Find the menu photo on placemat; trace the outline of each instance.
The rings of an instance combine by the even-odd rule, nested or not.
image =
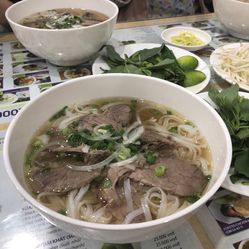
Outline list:
[[[215,196],[207,204],[208,209],[215,219],[225,235],[230,235],[244,230],[249,228],[249,198],[226,190],[222,190],[217,192]]]
[[[233,245],[234,248],[237,249],[248,249],[249,247],[249,237],[248,239],[240,241],[234,244]]]

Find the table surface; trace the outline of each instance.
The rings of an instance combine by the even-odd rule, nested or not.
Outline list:
[[[191,16],[176,17],[161,19],[157,19],[141,21],[131,22],[127,22],[117,23],[115,27],[117,29],[124,29],[137,27],[141,27],[155,25],[165,25],[173,23],[190,22],[192,22],[204,20],[210,20],[214,18],[214,14],[212,13],[210,14],[206,14]],[[194,216],[190,218],[190,222],[194,230],[204,249],[213,249],[215,248],[212,242],[208,236],[202,225],[196,216]],[[15,40],[15,37],[13,33],[5,33],[0,35],[0,42],[10,41],[11,40]]]

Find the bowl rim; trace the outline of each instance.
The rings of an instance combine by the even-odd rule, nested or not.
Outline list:
[[[116,4],[109,0],[101,0],[107,2],[113,6],[115,10],[115,13],[106,20],[99,23],[88,26],[84,26],[77,28],[57,29],[43,29],[25,26],[17,22],[12,20],[9,16],[9,12],[11,11],[20,5],[22,5],[26,3],[27,2],[33,2],[33,0],[23,0],[18,2],[17,2],[12,5],[6,10],[5,15],[6,18],[9,23],[20,28],[25,29],[28,31],[50,32],[72,32],[78,30],[76,31],[86,30],[103,25],[112,21],[118,16],[119,10],[118,6]],[[46,9],[49,10],[50,8]]]
[[[109,77],[113,78],[117,77],[137,78],[148,79],[148,76],[131,74],[118,73],[116,74],[109,74],[91,75],[69,80],[61,84],[54,86],[46,91],[42,92],[37,98],[32,100],[23,107],[11,122],[7,130],[4,142],[3,152],[4,164],[5,168],[12,183],[21,195],[33,206],[43,213],[60,221],[73,225],[96,230],[108,231],[113,230],[126,231],[130,230],[143,229],[169,223],[177,220],[193,212],[208,201],[220,187],[224,180],[229,170],[232,156],[232,148],[231,139],[227,128],[221,117],[219,115],[209,104],[197,95],[187,90],[180,86],[167,81],[151,77],[151,80],[163,85],[167,84],[174,88],[178,88],[178,90],[183,91],[187,94],[190,95],[207,108],[218,121],[224,132],[226,143],[226,151],[228,152],[224,163],[224,168],[216,181],[206,194],[203,195],[198,201],[179,211],[168,216],[150,221],[128,224],[106,224],[94,223],[81,220],[65,216],[54,211],[46,207],[36,200],[19,182],[15,176],[11,166],[9,154],[9,145],[12,132],[17,125],[19,120],[23,113],[32,108],[33,104],[39,99],[43,98],[52,91],[56,92],[58,88],[62,88],[80,81],[88,80],[88,78],[95,78],[101,80],[102,78]]]
[[[231,2],[238,3],[242,4],[247,5],[249,4],[249,2],[245,2],[240,0],[230,0]],[[214,1],[215,3],[215,0]]]
[[[210,43],[212,39],[211,35],[207,32],[201,29],[189,26],[184,26],[178,25],[176,26],[164,29],[161,33],[161,38],[166,42],[174,46],[177,46],[182,48],[189,49],[202,48],[206,46]],[[203,34],[207,39],[206,38],[204,42],[203,40],[203,44],[199,45],[195,45],[187,46],[182,44],[178,44],[174,43],[168,39],[167,38],[169,37],[164,34],[169,34],[167,33],[173,30],[179,30],[186,31],[190,30],[193,31],[194,34],[199,37],[198,34],[199,33]]]

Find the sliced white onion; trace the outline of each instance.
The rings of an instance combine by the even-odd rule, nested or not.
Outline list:
[[[89,221],[97,223],[110,223],[107,221],[110,221],[111,217],[112,216],[106,217],[105,216],[105,206],[100,208],[99,209],[91,214],[89,218]]]
[[[73,190],[68,194],[67,199],[66,206],[67,212],[67,216],[74,218],[76,218],[76,211],[75,213],[76,207],[74,203],[74,199],[76,194],[77,194],[77,190]]]
[[[105,166],[110,163],[110,162],[116,158],[116,152],[115,152],[108,157],[102,161],[98,163],[90,165],[78,165],[68,164],[65,166],[73,170],[78,171],[91,171],[97,169],[99,169]]]
[[[79,210],[78,206],[81,200],[84,196],[88,190],[89,188],[89,184],[85,186],[80,188],[80,189],[77,194],[77,190],[72,190],[69,194],[68,193],[66,206],[67,210],[67,215],[70,217],[74,218],[78,218],[79,216]]]
[[[80,188],[79,192],[77,194],[74,199],[75,205],[77,206],[81,200],[88,190],[89,188],[89,184],[88,184],[85,186]]]
[[[134,155],[134,156],[122,161],[117,162],[113,163],[110,164],[110,167],[117,167],[124,166],[128,164],[132,163],[138,159],[138,155]]]
[[[80,135],[90,141],[95,141],[110,140],[116,140],[120,138],[120,136],[112,137],[112,136],[109,132],[106,134],[93,137],[88,135],[84,133],[81,133]]]
[[[133,204],[132,194],[131,189],[130,180],[128,177],[126,180],[125,178],[124,185],[124,192],[126,200],[127,207],[127,211],[130,212],[134,209]]]
[[[131,223],[133,219],[140,215],[144,213],[142,208],[137,208],[139,209],[136,209],[133,211],[127,214],[123,223],[126,224],[127,224]]]
[[[91,146],[84,144],[82,148],[82,152],[84,153],[88,153],[90,149],[90,147]]]
[[[146,198],[142,198],[141,201],[141,206],[143,210],[145,216],[145,220],[148,221],[152,220],[152,217],[148,203],[146,200]]]
[[[77,112],[78,113],[85,114],[89,114],[91,113],[96,114],[98,113],[98,109],[88,106],[87,106],[82,109],[79,109],[82,107],[78,107],[80,106],[76,104],[73,106],[73,110]]]
[[[96,135],[100,136],[98,135],[103,135],[103,133],[99,132],[99,129],[101,129],[101,127],[104,127],[108,125],[109,124],[98,124],[100,125],[96,125],[93,129],[93,131]],[[110,131],[106,130],[105,129],[106,133],[105,134]]]
[[[76,120],[77,120],[82,117],[87,115],[89,113],[85,113],[81,114],[75,115],[74,116],[64,119],[59,123],[58,127],[61,131],[62,130],[67,127]]]
[[[105,105],[104,104],[101,108],[101,110],[106,111],[108,109],[112,106],[124,104],[128,105],[126,104],[128,103],[122,102],[121,101],[119,102],[109,103]]]
[[[144,132],[144,127],[142,126],[140,126],[131,131],[128,135],[128,139],[123,141],[123,144],[127,145],[128,144],[135,142]]]
[[[159,187],[152,187],[147,191],[145,196],[145,200],[149,207],[153,208],[157,210],[156,213],[157,213],[156,218],[161,218],[165,216],[165,213],[167,209],[167,197],[164,191]],[[156,204],[152,201],[153,199],[154,198],[160,199],[160,204]]]
[[[128,140],[128,135],[130,132],[132,130],[138,126],[140,125],[140,123],[136,121],[137,122],[135,122],[130,126],[127,128],[123,135],[123,140]]]

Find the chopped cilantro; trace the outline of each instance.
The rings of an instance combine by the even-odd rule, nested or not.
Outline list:
[[[150,164],[154,164],[156,160],[156,157],[153,152],[149,151],[148,151],[144,153],[144,157],[147,163]]]
[[[172,127],[168,130],[170,131],[168,132],[177,133],[178,129],[178,127],[176,126]]]
[[[63,136],[67,137],[68,136],[72,133],[72,130],[69,128],[67,127],[63,129],[62,132]]]
[[[112,186],[112,182],[109,178],[105,178],[102,184],[103,184],[103,188],[111,188]]]
[[[76,147],[82,145],[85,141],[85,140],[80,134],[76,133],[72,134],[71,134],[68,139],[69,146],[70,144],[72,147]]]
[[[200,199],[200,195],[196,194],[194,195],[185,197],[185,200],[190,203],[193,203],[199,200]]]

